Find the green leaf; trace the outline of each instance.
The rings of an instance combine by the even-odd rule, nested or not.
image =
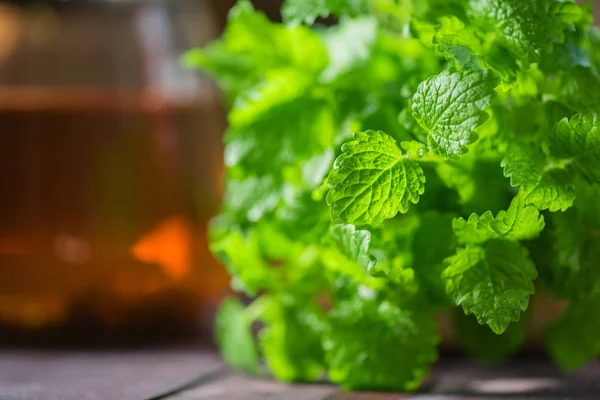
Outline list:
[[[281,200],[281,196],[277,191],[276,183],[272,177],[268,176],[259,177],[253,176],[243,180],[231,179],[227,179],[225,186],[225,209],[236,214],[249,221],[257,221],[266,214],[274,210]]]
[[[300,23],[313,24],[318,17],[326,17],[332,14],[338,16],[355,16],[368,13],[372,7],[373,0],[286,0],[282,9],[282,15],[285,22],[292,25]]]
[[[467,221],[463,218],[455,219],[452,224],[454,232],[459,242],[476,244],[481,243],[494,239],[502,239],[511,241],[528,240],[536,238],[541,233],[545,226],[544,218],[536,207],[532,206],[525,206],[523,199],[518,195],[513,200],[507,211],[500,211],[495,217],[490,210],[480,216],[476,214],[471,214]]]
[[[446,282],[446,290],[454,299],[457,305],[462,306],[466,314],[474,314],[480,324],[487,324],[497,334],[503,333],[508,327],[510,323],[518,321],[522,312],[527,309],[530,295],[535,291],[533,281],[537,275],[536,269],[529,257],[526,249],[513,242],[491,240],[480,246],[459,249],[455,255],[450,257],[446,261],[448,266],[442,274]]]
[[[313,95],[307,86],[306,80],[294,70],[287,69],[277,71],[265,78],[265,80],[237,98],[229,115],[230,126],[226,136],[225,164],[230,167],[242,167],[245,173],[268,174],[281,173],[282,164],[296,164],[310,161],[316,154],[321,153],[332,146],[337,129],[335,125],[335,112],[333,106],[325,99]],[[270,153],[270,157],[263,156]]]
[[[460,66],[474,67],[478,65],[478,59],[483,55],[484,51],[482,40],[476,34],[473,30],[469,28],[458,18],[454,16],[444,16],[439,18],[439,23],[435,29],[435,33],[432,39],[432,43],[437,45],[437,50],[444,53],[447,59],[455,59]]]
[[[373,55],[372,53],[378,37],[378,30],[377,21],[373,18],[362,18],[353,20],[344,19],[336,26],[322,33],[323,40],[328,52],[330,62],[320,78],[327,82],[331,82],[351,71],[366,66],[372,59]]]
[[[518,352],[524,343],[526,338],[528,325],[526,315],[520,318],[518,322],[512,323],[502,335],[497,335],[484,325],[480,325],[475,318],[469,315],[465,315],[461,310],[455,310],[452,314],[453,326],[455,330],[455,336],[460,346],[465,352],[474,357],[482,360],[488,363],[496,363],[506,359]]]
[[[377,259],[369,253],[369,246],[371,238],[371,233],[366,230],[356,230],[355,225],[335,225],[330,228],[330,235],[338,249],[345,257],[361,266],[367,273],[374,267],[377,262]]]
[[[577,66],[571,69],[562,71],[549,89],[563,105],[569,108],[574,112],[587,113],[597,112],[600,105],[600,77],[597,71],[593,68],[581,66]]]
[[[551,260],[545,263],[544,284],[548,287],[560,298],[571,300],[587,299],[600,294],[600,270],[597,263],[600,258],[600,203],[598,199],[600,195],[600,187],[596,185],[591,185],[579,181],[576,187],[576,199],[573,207],[565,212],[552,214],[552,229],[551,233],[554,240],[552,244],[555,251]]]
[[[314,199],[311,191],[304,191],[287,199],[276,211],[278,226],[279,229],[286,233],[289,237],[303,242],[316,243],[320,242],[320,239],[326,235],[330,226],[331,222],[329,214],[329,209],[326,204],[322,199]]]
[[[288,295],[284,295],[277,297],[269,297],[267,307],[259,318],[265,322],[265,326],[259,334],[260,344],[265,356],[267,364],[277,379],[285,381],[313,381],[319,378],[324,372],[324,352],[322,346],[322,338],[323,332],[326,327],[323,313],[315,306],[308,303],[307,299],[294,298]]]
[[[228,115],[228,122],[234,126],[246,126],[251,124],[265,115],[272,113],[272,110],[294,101],[296,99],[303,96],[307,91],[308,86],[312,83],[312,79],[303,72],[290,68],[267,71],[263,80],[249,90],[240,94],[236,99],[234,104]]]
[[[600,119],[596,113],[585,115],[577,114],[570,119],[565,118],[558,123],[551,136],[551,142],[554,151],[559,157],[571,159],[576,169],[588,180],[593,182],[600,183]]]
[[[437,358],[435,349],[438,339],[432,316],[412,310],[404,310],[389,301],[371,297],[365,289],[362,296],[357,295],[336,305],[330,315],[330,327],[324,339],[324,346],[329,367],[329,379],[347,389],[408,390],[414,390],[428,373],[429,367]]]
[[[575,196],[571,176],[567,170],[553,167],[541,149],[534,145],[514,145],[509,149],[508,153],[502,161],[505,176],[510,178],[510,182],[513,187],[520,187],[522,197],[526,205],[531,204],[541,210],[547,209],[552,212],[565,210],[572,206]]]
[[[332,220],[336,223],[367,224],[377,225],[386,219],[394,217],[398,212],[406,213],[411,203],[416,204],[424,190],[425,178],[421,167],[415,162],[403,157],[394,139],[379,130],[354,133],[354,140],[346,143],[342,147],[342,153],[336,160],[328,181],[330,188],[326,201],[331,208]]]
[[[232,277],[231,284],[234,289],[245,293],[249,295],[255,295],[262,290],[275,288],[279,286],[278,279],[276,272],[264,259],[261,252],[257,233],[253,231],[245,234],[235,228],[228,225],[219,225],[220,220],[215,220],[211,227],[211,240],[210,249],[225,265],[229,273]]]
[[[467,25],[456,16],[441,16],[438,24],[435,28],[435,33],[431,41],[437,45],[437,50],[445,54],[446,59],[455,59],[458,69],[471,68],[478,70],[493,68],[499,73],[504,83],[513,84],[517,78],[517,73],[520,68],[513,57],[503,48],[497,45],[490,37],[473,26]]]
[[[247,372],[255,375],[259,373],[259,357],[256,345],[251,329],[251,320],[249,319],[244,306],[238,299],[230,297],[222,301],[215,319],[215,333],[221,356],[228,365],[233,369]]]
[[[321,153],[331,146],[336,133],[334,109],[326,100],[317,98],[308,95],[294,98],[280,104],[262,104],[265,112],[253,118],[233,120],[226,137],[225,162],[228,167],[242,167],[245,173],[268,174],[280,174],[283,165],[294,165],[310,162],[316,153]],[[288,83],[294,85],[293,80]],[[270,157],[263,156],[270,153]]]
[[[284,22],[290,25],[296,25],[301,23],[305,23],[309,25],[312,25],[318,17],[325,18],[331,13],[331,0],[286,0],[283,5],[281,12]]]
[[[477,135],[473,130],[484,122],[488,116],[484,111],[488,106],[494,94],[494,89],[499,83],[499,77],[492,71],[483,71],[467,70],[460,72],[445,71],[428,79],[420,84],[413,98],[412,112],[415,118],[428,133],[427,139],[429,147],[437,154],[447,157],[455,158],[467,152],[466,145],[473,143],[477,140]]]
[[[410,213],[397,218],[387,220],[376,228],[371,228],[372,236],[369,252],[377,258],[377,264],[370,269],[370,275],[383,278],[388,282],[393,282],[397,289],[405,293],[416,293],[418,289],[414,271],[411,267],[413,259],[412,245],[416,231],[419,227],[419,216],[415,213]]]
[[[572,303],[559,319],[547,328],[545,339],[545,343],[552,358],[566,371],[572,371],[580,367],[593,360],[600,355],[600,320],[598,317],[598,311],[600,308],[600,297]]]
[[[260,82],[267,72],[276,69],[293,67],[309,76],[316,76],[327,66],[327,56],[326,51],[318,36],[304,26],[288,27],[270,21],[263,13],[255,11],[249,0],[241,0],[229,12],[227,26],[222,38],[201,49],[190,50],[182,57],[182,63],[188,67],[202,69],[217,78],[224,91],[232,97]]]
[[[467,13],[471,21],[483,30],[495,32],[500,43],[512,52],[517,59],[526,67],[531,63],[538,62],[543,50],[550,47],[553,42],[564,42],[564,30],[572,26],[573,21],[579,19],[580,12],[578,7],[570,1],[541,0],[535,1],[509,0],[470,0]]]

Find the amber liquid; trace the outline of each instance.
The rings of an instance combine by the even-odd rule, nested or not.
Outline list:
[[[78,330],[76,336],[91,335],[112,327],[136,326],[148,335],[166,328],[194,327],[228,289],[228,277],[209,252],[206,237],[206,222],[215,211],[220,197],[221,134],[224,128],[223,115],[217,101],[181,104],[151,101],[142,94],[81,94],[60,96],[50,93],[22,95],[21,104],[14,95],[3,106],[0,93],[0,302],[0,344],[7,328],[37,330],[67,326],[75,320],[93,321],[94,329]]]

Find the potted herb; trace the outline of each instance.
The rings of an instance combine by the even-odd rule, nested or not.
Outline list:
[[[216,320],[217,337],[225,359],[232,367],[258,374],[261,356],[274,376],[284,381],[311,381],[324,376],[345,388],[407,390],[416,389],[437,357],[438,335],[434,316],[447,309],[461,310],[455,328],[472,355],[497,360],[517,350],[524,340],[530,299],[537,289],[569,303],[565,311],[545,328],[544,345],[558,364],[569,371],[600,354],[600,152],[600,33],[591,27],[591,12],[567,0],[393,0],[321,1],[287,0],[282,8],[283,24],[271,22],[244,0],[232,9],[222,40],[185,54],[184,64],[205,70],[217,79],[230,106],[225,142],[226,188],[223,210],[212,224],[212,248],[231,272],[233,288],[253,299],[248,306],[235,299],[225,300]],[[331,15],[338,19],[331,27],[318,22]],[[257,337],[252,333],[255,321],[261,322]]]

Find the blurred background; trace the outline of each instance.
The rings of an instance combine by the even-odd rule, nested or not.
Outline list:
[[[49,346],[106,345],[137,345],[168,342],[199,342],[206,338],[217,301],[228,292],[228,277],[207,248],[206,223],[217,210],[221,192],[221,136],[225,128],[225,114],[217,90],[204,75],[180,68],[177,58],[186,50],[218,38],[234,0],[118,0],[66,1],[0,1],[0,345]],[[260,1],[256,4],[277,19],[279,5],[276,1]]]
[[[204,75],[180,68],[177,58],[187,49],[205,44],[219,36],[234,0],[67,0],[0,2],[0,346],[126,346],[165,343],[201,343],[209,337],[212,316],[219,300],[230,291],[227,274],[211,255],[207,248],[206,223],[217,210],[221,194],[221,137],[225,127],[225,113],[216,88]],[[279,19],[280,0],[262,0],[253,2],[275,20]]]

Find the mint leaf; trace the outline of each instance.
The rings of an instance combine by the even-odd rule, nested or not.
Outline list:
[[[410,390],[414,390],[426,375],[430,365],[437,358],[435,347],[438,340],[432,316],[415,311],[403,310],[392,302],[357,295],[350,299],[341,302],[335,306],[331,313],[331,324],[324,338],[324,346],[329,367],[329,379],[347,389]]]
[[[231,179],[227,180],[225,186],[225,209],[239,215],[241,219],[246,219],[250,221],[257,221],[266,214],[274,210],[281,200],[281,196],[277,192],[277,187],[273,178],[269,176],[260,177],[252,176],[243,180]]]
[[[483,55],[484,51],[482,40],[476,34],[473,30],[468,28],[460,19],[454,16],[444,16],[439,18],[439,24],[436,26],[434,35],[431,42],[437,45],[437,49],[445,54],[447,59],[456,59],[460,66],[474,67],[478,66],[478,59]]]
[[[552,358],[566,371],[572,371],[580,367],[593,360],[600,355],[600,341],[597,340],[600,335],[600,321],[597,317],[600,306],[600,296],[592,299],[581,301],[571,304],[559,319],[548,327],[545,336],[545,343]]]
[[[569,1],[564,2],[552,0],[532,1],[510,0],[471,0],[467,9],[467,13],[471,21],[482,29],[495,32],[500,43],[512,52],[517,59],[525,66],[539,61],[542,51],[552,45],[552,41],[559,42],[564,41],[564,30],[568,28],[578,19],[580,14],[579,9],[575,4]]]
[[[437,50],[445,54],[446,59],[455,59],[458,69],[467,68],[472,68],[476,70],[488,69],[492,68],[498,72],[505,84],[514,84],[517,78],[517,73],[520,68],[515,59],[503,48],[499,46],[486,34],[472,26],[465,25],[465,23],[455,16],[441,16],[438,24],[435,28],[435,32],[431,40],[432,44],[437,44]]]
[[[565,118],[558,123],[551,136],[551,141],[554,151],[559,157],[571,159],[576,169],[587,179],[593,182],[600,183],[600,119],[596,113],[587,115],[577,114],[570,119]]]
[[[484,122],[488,117],[485,112],[494,94],[494,88],[498,85],[499,80],[496,74],[490,71],[482,71],[469,70],[460,72],[445,71],[438,75],[430,78],[420,84],[413,98],[412,112],[415,118],[428,133],[427,140],[428,144],[435,153],[446,157],[455,158],[467,152],[466,145],[473,143],[477,140],[477,135],[473,130]]]
[[[382,224],[375,228],[371,228],[372,238],[370,245],[370,253],[377,258],[377,263],[370,271],[370,275],[383,278],[393,282],[401,292],[415,294],[418,290],[414,270],[410,268],[413,261],[412,247],[415,233],[419,226],[420,218],[414,213],[388,220]]]
[[[330,231],[330,235],[340,252],[350,260],[364,268],[365,272],[369,272],[374,267],[377,262],[377,259],[369,253],[369,246],[371,238],[371,233],[366,230],[358,230],[352,225],[336,225],[331,227]]]
[[[354,140],[346,143],[342,147],[342,154],[336,159],[333,170],[328,180],[330,190],[327,196],[327,202],[331,209],[332,220],[336,223],[371,224],[376,225],[386,219],[394,217],[398,212],[406,213],[411,203],[416,204],[424,190],[425,177],[421,168],[416,162],[404,158],[394,139],[382,132],[367,131],[354,133]]]
[[[220,226],[216,220],[211,227],[211,250],[225,265],[232,278],[231,283],[232,287],[237,291],[243,292],[249,295],[255,295],[262,290],[274,288],[278,286],[278,278],[274,269],[269,266],[262,256],[257,235],[254,231],[245,235],[238,230],[228,225]],[[227,233],[222,231],[227,229]]]
[[[253,374],[259,374],[259,357],[257,349],[251,329],[251,321],[246,313],[243,304],[236,298],[226,298],[221,304],[215,318],[215,333],[221,356],[224,360],[232,369],[244,371]]]
[[[321,77],[325,82],[331,82],[358,68],[365,67],[372,60],[373,52],[378,36],[378,26],[376,20],[372,18],[362,18],[354,20],[344,19],[336,26],[321,34],[329,56],[329,64],[323,73]]]
[[[242,167],[246,173],[265,174],[276,174],[282,172],[274,167],[280,167],[284,164],[294,164],[308,162],[314,154],[324,152],[333,142],[336,132],[334,110],[327,100],[316,97],[309,93],[298,94],[305,89],[294,90],[286,89],[292,92],[286,95],[284,90],[278,91],[280,87],[294,87],[300,83],[294,79],[295,74],[283,75],[279,74],[274,87],[264,90],[260,88],[253,89],[246,95],[253,100],[246,100],[245,96],[239,96],[230,115],[230,126],[226,136],[225,164],[230,167]],[[263,152],[269,153],[273,156],[265,159]],[[262,84],[269,86],[272,81],[266,81]],[[300,114],[296,110],[303,110]]]
[[[283,295],[279,297],[270,297],[260,319],[265,322],[265,328],[259,333],[260,345],[266,357],[268,366],[276,378],[285,381],[312,381],[320,377],[324,371],[324,354],[320,339],[326,326],[322,312],[315,306],[308,304],[306,299],[295,298],[288,295]]]
[[[466,314],[474,314],[480,324],[487,324],[497,334],[503,333],[508,327],[510,323],[518,321],[522,312],[526,310],[529,302],[529,296],[535,292],[533,281],[537,275],[535,267],[529,258],[527,250],[515,243],[506,241],[492,240],[480,246],[469,247],[458,250],[456,254],[446,260],[448,267],[443,271],[443,276],[446,281],[446,292],[453,297],[457,305],[462,306]]]
[[[600,294],[600,269],[598,269],[598,259],[600,259],[600,204],[597,200],[600,193],[598,185],[590,185],[580,181],[576,186],[576,199],[573,207],[565,212],[552,214],[552,236],[554,240],[552,244],[555,251],[551,260],[545,263],[544,284],[552,290],[558,298],[576,300],[586,299]]]
[[[481,215],[473,214],[466,220],[462,218],[455,219],[452,224],[454,232],[459,242],[464,243],[482,243],[494,239],[502,239],[512,241],[527,240],[537,238],[545,226],[544,218],[536,207],[532,206],[525,206],[521,196],[516,196],[507,211],[500,211],[495,217],[490,210]]]
[[[597,112],[600,101],[600,76],[595,68],[580,66],[575,66],[574,68],[561,71],[553,85],[548,89],[560,102],[574,112],[585,113]]]
[[[286,0],[282,8],[281,12],[284,22],[291,25],[296,25],[301,23],[305,23],[311,26],[315,21],[318,17],[326,18],[331,12],[331,1],[327,0]]]
[[[184,65],[191,68],[201,68],[216,78],[224,91],[232,97],[260,82],[268,71],[292,66],[310,75],[319,74],[327,64],[327,55],[324,47],[316,34],[301,26],[290,28],[269,21],[263,13],[256,11],[248,0],[239,0],[229,13],[227,26],[221,39],[202,49],[194,49],[187,52],[182,59]]]
[[[553,167],[541,149],[533,145],[514,145],[509,150],[506,156],[502,161],[505,176],[510,178],[511,186],[520,187],[525,204],[531,204],[541,210],[558,211],[563,211],[572,206],[574,199],[574,191],[569,172],[563,169]]]
[[[326,17],[332,14],[339,16],[355,16],[368,13],[372,7],[373,0],[286,0],[282,9],[282,15],[285,22],[294,25],[300,23],[313,24],[318,17]]]

